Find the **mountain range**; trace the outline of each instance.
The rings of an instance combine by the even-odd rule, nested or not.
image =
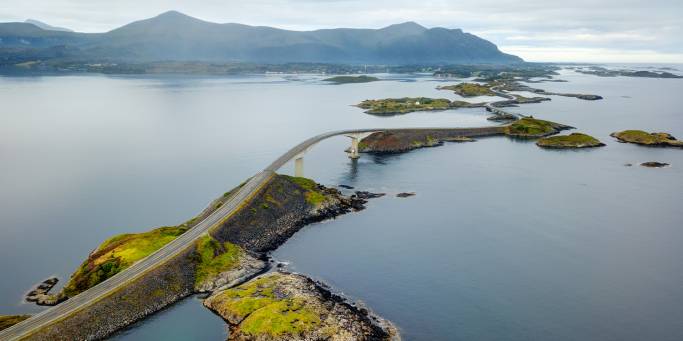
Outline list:
[[[175,61],[276,63],[300,62],[307,63],[373,64],[392,65],[421,64],[465,64],[480,63],[503,64],[522,62],[519,57],[503,53],[493,43],[458,29],[426,28],[414,22],[398,24],[379,29],[352,29],[344,28],[307,31],[293,31],[261,26],[253,26],[231,23],[221,24],[208,22],[174,11],[169,11],[152,18],[134,22],[105,33],[80,33],[52,27],[41,22],[0,23],[0,62],[35,59],[46,60],[52,59],[82,61],[138,62]]]

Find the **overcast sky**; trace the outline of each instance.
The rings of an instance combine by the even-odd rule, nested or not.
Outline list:
[[[1,0],[0,5],[0,21],[21,21],[31,18],[83,32],[104,32],[139,19],[151,17],[168,10],[176,10],[201,19],[214,22],[234,22],[255,25],[264,25],[297,30],[340,27],[377,28],[400,22],[414,21],[428,27],[460,28],[494,42],[505,52],[516,54],[529,61],[644,62],[683,63],[683,0],[469,0],[465,1],[441,0],[197,0],[190,1],[134,0]]]

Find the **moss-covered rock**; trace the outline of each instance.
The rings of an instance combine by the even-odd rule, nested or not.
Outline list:
[[[460,83],[460,84],[444,86],[439,87],[436,89],[443,90],[449,90],[453,91],[457,94],[464,97],[489,96],[496,96],[496,94],[491,90],[491,86],[489,84],[467,83]]]
[[[0,330],[3,330],[12,326],[24,320],[28,319],[31,315],[0,315]]]
[[[527,138],[534,138],[543,137],[555,134],[562,130],[571,129],[571,127],[554,122],[536,119],[532,117],[525,117],[505,126],[504,130],[505,134],[509,136]]]
[[[580,133],[573,133],[568,135],[547,137],[539,140],[536,143],[539,147],[555,149],[562,149],[585,148],[600,147],[605,145],[597,139],[588,135]]]
[[[231,326],[230,340],[388,340],[397,335],[396,331],[391,324],[349,304],[312,280],[301,275],[285,273],[270,273],[259,277],[237,287],[217,292],[204,301],[204,305],[224,318]]]
[[[624,131],[611,133],[611,136],[617,138],[618,142],[631,143],[648,146],[660,146],[683,147],[683,141],[678,140],[670,134],[661,132],[657,133],[650,133],[640,130],[626,130]]]

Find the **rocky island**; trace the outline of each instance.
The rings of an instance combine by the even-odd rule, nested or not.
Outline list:
[[[411,98],[407,97],[405,98],[396,98],[373,100],[365,100],[356,106],[360,108],[365,109],[365,113],[380,116],[390,116],[404,114],[421,111],[439,111],[462,108],[484,107],[484,103],[471,103],[463,101],[453,101],[443,98],[431,98],[421,97]]]
[[[640,130],[626,130],[619,132],[614,132],[609,136],[615,137],[619,142],[626,143],[631,143],[648,146],[678,147],[683,149],[683,141],[678,140],[670,134],[662,132],[654,133],[650,133]]]
[[[390,340],[396,338],[398,334],[395,328],[388,322],[370,313],[364,308],[359,308],[346,302],[343,298],[333,294],[321,284],[301,275],[281,272],[274,272],[259,277],[237,287],[218,291],[204,301],[204,305],[221,316],[230,324],[230,340]]]
[[[571,133],[573,134],[558,136],[554,136],[543,138],[537,141],[536,144],[540,147],[552,149],[565,149],[588,148],[601,147],[606,145],[594,137],[580,133]]]
[[[651,168],[662,168],[670,165],[667,163],[652,161],[649,162],[647,162],[641,163],[641,166]]]
[[[520,138],[538,138],[556,134],[563,130],[573,129],[573,127],[549,121],[537,119],[530,117],[525,117],[504,127],[504,133],[509,136]]]
[[[366,83],[370,82],[379,81],[380,79],[376,77],[363,75],[359,76],[338,76],[325,79],[323,81],[331,82],[336,84],[359,83]]]
[[[489,96],[497,96],[490,88],[490,86],[483,85],[476,83],[458,83],[460,84],[444,86],[437,87],[438,90],[450,90],[463,97]]]

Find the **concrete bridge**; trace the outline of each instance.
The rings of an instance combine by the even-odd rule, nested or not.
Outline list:
[[[31,339],[34,334],[43,329],[68,319],[72,316],[121,290],[146,274],[172,259],[192,247],[193,243],[212,228],[221,224],[237,212],[263,188],[267,185],[277,170],[291,160],[295,159],[295,173],[303,176],[303,157],[305,152],[321,141],[336,136],[348,136],[351,140],[351,146],[349,150],[349,157],[355,158],[359,156],[358,143],[365,137],[375,132],[392,132],[430,130],[430,131],[441,130],[460,134],[461,131],[463,136],[477,136],[486,131],[490,131],[491,127],[482,128],[438,128],[358,129],[334,131],[315,136],[302,142],[285,153],[263,170],[254,176],[234,194],[218,209],[186,232],[147,257],[137,262],[125,270],[72,298],[35,315],[30,318],[0,332],[0,341]]]

